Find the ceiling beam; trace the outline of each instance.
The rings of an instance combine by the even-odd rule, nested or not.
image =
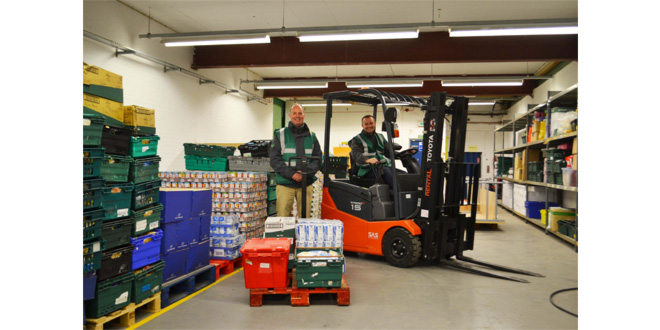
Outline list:
[[[531,95],[533,90],[536,86],[534,80],[525,80],[522,86],[484,87],[443,87],[440,81],[425,81],[423,87],[401,88],[378,88],[378,90],[394,93],[415,96],[428,96],[433,92],[445,92],[450,95],[461,96],[484,96],[511,97]],[[272,89],[264,90],[264,97],[269,98],[276,97],[280,98],[303,97],[321,97],[326,93],[347,90],[345,82],[329,82],[328,88],[278,89]]]
[[[388,64],[415,63],[453,63],[535,61],[576,61],[578,56],[578,35],[517,36],[495,37],[476,37],[450,38],[447,32],[422,32],[417,39],[348,41],[330,42],[312,42],[302,43],[295,37],[273,37],[270,44],[209,46],[197,46],[194,50],[192,69],[244,67],[327,65]]]

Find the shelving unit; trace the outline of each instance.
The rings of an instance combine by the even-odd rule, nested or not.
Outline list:
[[[528,111],[518,116],[494,130],[494,155],[502,157],[515,157],[516,153],[525,152],[528,156],[531,150],[547,150],[557,145],[571,141],[579,135],[577,131],[571,132],[558,136],[552,136],[553,129],[550,124],[552,112],[548,110],[557,105],[572,105],[577,106],[578,94],[578,87],[576,83],[565,90],[557,92],[549,90],[547,100],[540,104],[528,104]],[[498,200],[498,205],[529,222],[543,228],[546,233],[550,233],[573,245],[577,252],[578,239],[577,198],[578,186],[561,185],[544,182],[528,181],[526,176],[522,179],[515,179],[507,177],[507,173],[502,173],[498,176],[496,171],[496,178],[525,186],[526,200],[529,194],[529,187],[545,187],[545,193],[546,211],[548,207],[548,202],[550,191],[556,191],[558,195],[558,200],[561,201],[563,192],[575,192],[576,196],[576,235],[574,239],[554,231],[548,230],[541,220],[528,217],[513,207],[515,202],[513,189],[511,189],[511,206],[504,204],[504,194],[502,200]],[[534,116],[535,112],[541,110],[547,110],[545,139],[534,141],[527,143],[527,139],[516,139],[516,132],[524,129],[527,133]],[[523,158],[523,166],[527,169],[527,160]],[[507,147],[504,147],[506,139],[511,139]],[[498,149],[498,134],[501,135],[500,144]]]

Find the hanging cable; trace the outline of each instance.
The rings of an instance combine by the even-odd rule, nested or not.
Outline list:
[[[556,291],[551,294],[549,299],[551,304],[560,310],[573,316],[578,317],[578,315],[576,314],[566,310],[554,303],[553,298],[556,294],[569,291],[573,291],[573,290],[577,291],[578,289],[577,287],[575,288],[562,289],[557,291]]]

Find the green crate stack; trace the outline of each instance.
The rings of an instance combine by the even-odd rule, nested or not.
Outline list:
[[[267,186],[268,184],[267,192],[268,212],[268,216],[272,216],[277,214],[276,205],[276,185],[277,185],[274,172],[268,172],[268,177]]]
[[[509,169],[513,167],[513,158],[511,157],[497,157],[497,176],[500,177],[504,176],[504,175],[508,174]]]
[[[544,176],[543,167],[544,163],[542,161],[539,161],[535,162],[529,162],[527,165],[527,181],[539,182],[543,182]]]
[[[227,157],[233,156],[236,148],[232,146],[225,146],[204,144],[184,143],[184,148],[185,168],[188,170],[215,171],[228,171],[228,164]]]
[[[101,236],[103,221],[103,197],[102,190],[105,182],[101,175],[101,167],[106,150],[101,145],[102,130],[105,120],[101,115],[83,114],[83,234],[83,281],[85,290],[83,300],[90,300],[95,294],[94,289],[97,283],[97,272],[101,267],[102,255],[105,248],[105,242]]]
[[[548,180],[547,178],[547,183],[552,184],[563,185],[562,171],[561,168],[566,167],[566,161],[562,159],[558,159],[558,157],[553,157],[553,160],[546,160],[546,169]],[[548,152],[548,155],[552,155],[554,152]]]

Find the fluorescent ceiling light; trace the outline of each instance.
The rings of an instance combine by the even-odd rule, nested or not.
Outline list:
[[[370,88],[396,87],[423,87],[423,81],[419,80],[417,81],[350,81],[346,83],[347,88],[361,88],[365,87]]]
[[[410,105],[410,103],[386,103],[387,106],[406,106]],[[378,103],[378,105],[382,105],[382,103]]]
[[[496,103],[493,101],[478,101],[476,102],[469,102],[468,105],[492,105]]]
[[[324,107],[328,105],[326,103],[310,104],[303,104],[305,103],[301,104],[304,107]],[[336,106],[350,106],[353,104],[347,103],[334,103],[331,105]]]
[[[508,81],[486,81],[482,80],[472,81],[458,81],[456,80],[452,81],[448,80],[446,81],[442,80],[441,85],[447,87],[468,87],[491,86],[522,86],[523,82],[522,80]]]
[[[573,34],[578,34],[578,26],[559,26],[557,27],[536,27],[514,28],[503,28],[481,29],[449,29],[449,33],[450,37],[463,37],[486,36],[509,36],[532,35],[550,35]]]
[[[215,39],[193,40],[180,39],[178,40],[162,40],[166,47],[191,46],[198,46],[221,45],[250,44],[255,44],[270,43],[270,38],[267,34],[266,36],[249,37],[241,38],[229,38]]]
[[[309,88],[328,88],[328,82],[307,82],[309,83],[303,82],[262,82],[260,83],[255,83],[256,89],[262,90],[265,89],[288,89]]]
[[[299,42],[310,42],[333,41],[369,40],[394,39],[407,39],[418,38],[418,30],[413,31],[369,32],[363,32],[328,34],[302,34],[298,36]]]

